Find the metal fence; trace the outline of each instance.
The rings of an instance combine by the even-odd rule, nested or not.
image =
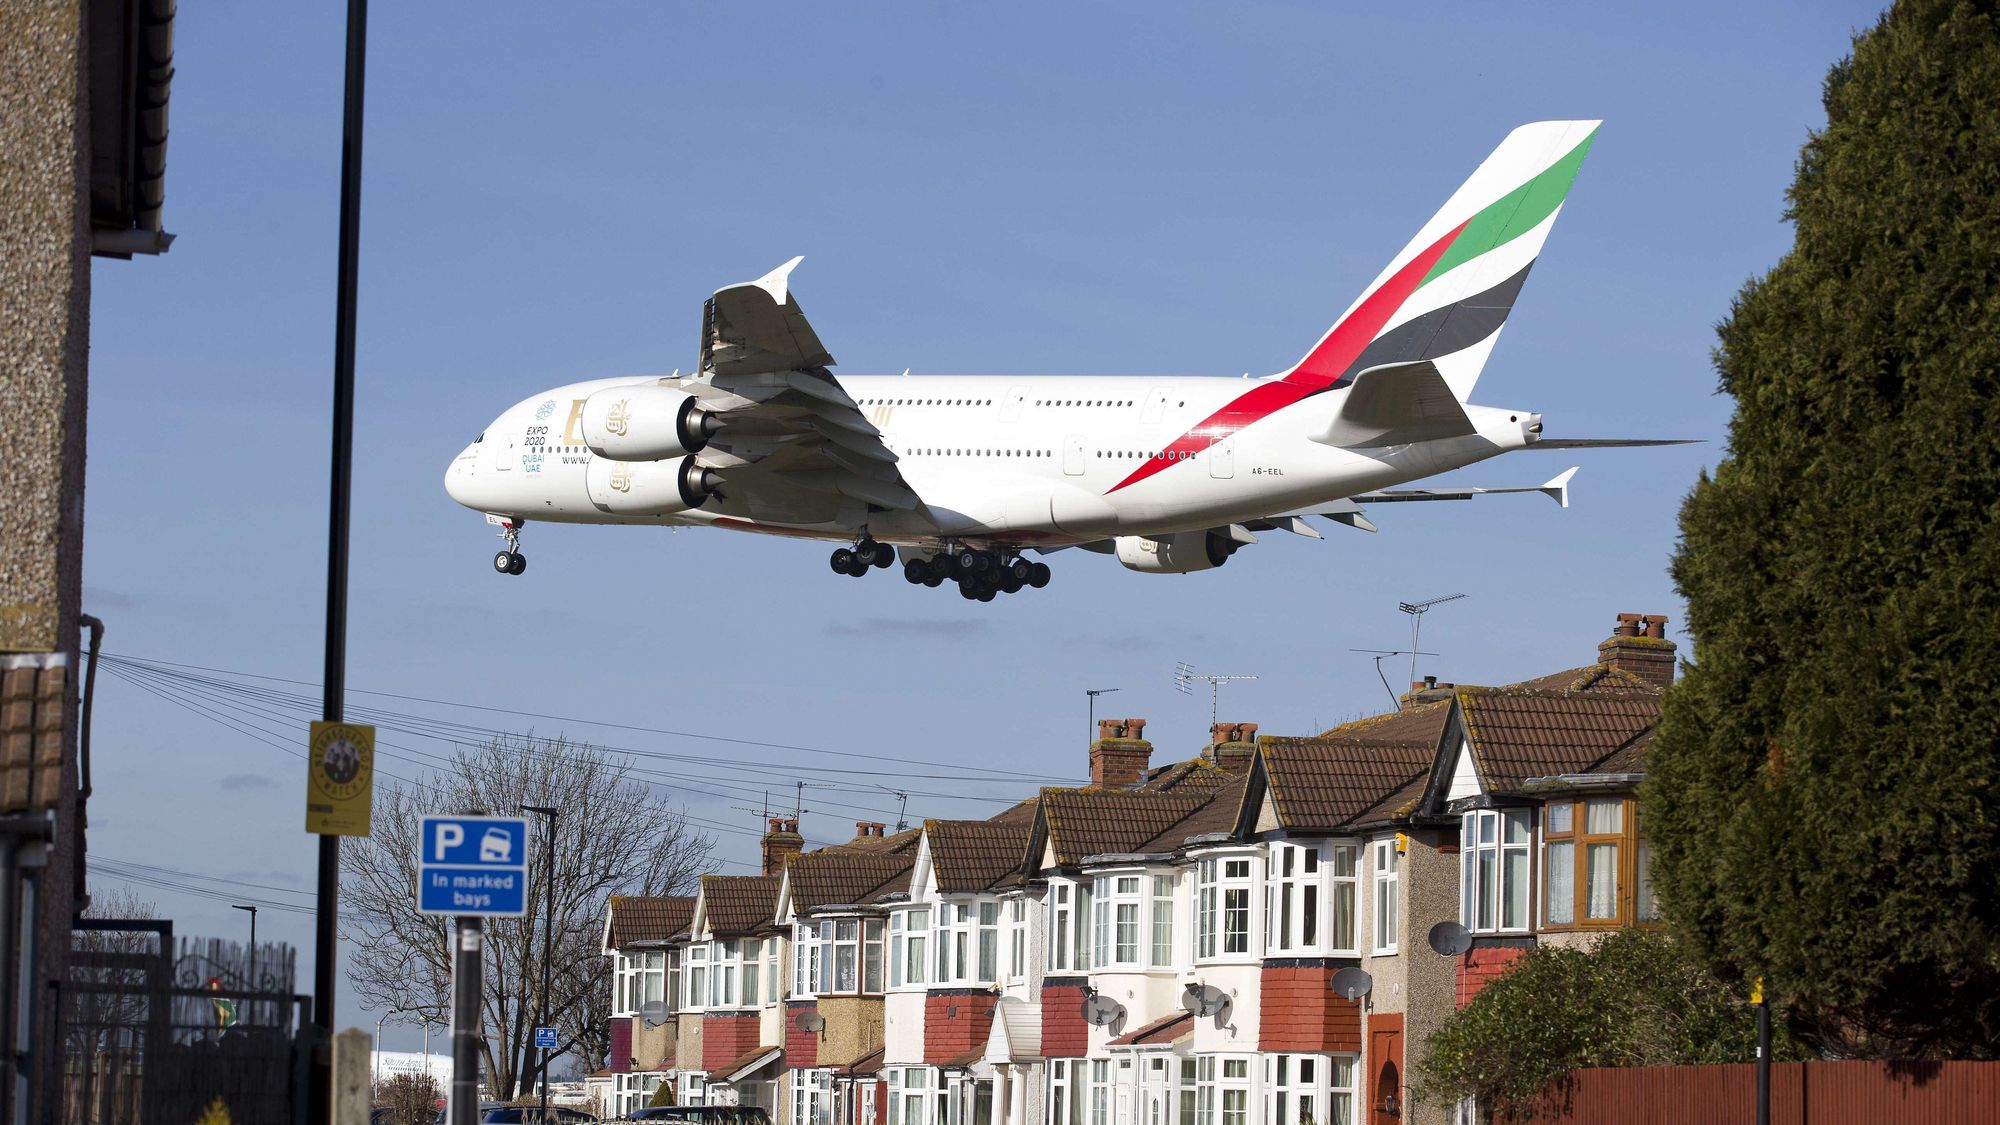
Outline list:
[[[217,940],[182,940],[176,949],[170,922],[82,919],[74,935],[70,973],[62,988],[63,1088],[57,1120],[63,1125],[145,1125],[194,1122],[218,1099],[234,1121],[285,1123],[298,1118],[307,1051],[300,1049],[299,998],[293,992],[297,958],[291,947],[270,942],[251,949],[242,943]]]
[[[2000,1062],[1930,1062],[1841,1061],[1773,1064],[1770,1125],[2000,1125]],[[1585,1069],[1576,1071],[1548,1095],[1535,1119],[1541,1125],[1753,1125],[1755,1118],[1755,1069],[1752,1063],[1708,1066]]]

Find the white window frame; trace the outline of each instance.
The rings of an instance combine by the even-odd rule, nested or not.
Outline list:
[[[1005,919],[1004,923],[1007,957],[1005,976],[1007,984],[1019,984],[1025,982],[1028,972],[1028,904],[1025,897],[1015,895],[1004,903]]]
[[[817,995],[819,976],[819,943],[817,926],[808,922],[797,922],[793,928],[793,967],[790,996],[796,999],[811,999]]]
[[[1321,847],[1316,844],[1281,842],[1272,844],[1267,862],[1266,900],[1266,949],[1271,954],[1313,954],[1323,951],[1327,912]]]
[[[1174,873],[1148,873],[1146,886],[1149,896],[1145,941],[1148,948],[1148,963],[1157,969],[1172,969],[1178,965],[1175,943],[1176,892],[1178,880]]]
[[[1401,856],[1396,837],[1385,837],[1369,844],[1371,897],[1370,907],[1371,955],[1396,955],[1399,951],[1400,902],[1399,897]]]
[[[1261,957],[1260,896],[1257,892],[1258,857],[1246,854],[1221,854],[1202,857],[1196,864],[1197,876],[1194,902],[1196,963],[1215,961],[1237,962],[1254,961]]]
[[[919,1066],[885,1068],[889,1099],[888,1114],[889,1125],[933,1125],[934,1094],[939,1084],[933,1080],[932,1068]]]
[[[826,1068],[792,1070],[791,1109],[791,1125],[833,1125],[833,1070]]]
[[[854,995],[861,991],[863,967],[863,932],[862,919],[855,917],[822,920],[817,936],[820,949],[819,964],[819,982],[815,990],[817,995]],[[843,952],[846,957],[848,977],[843,983],[840,976],[840,968]]]
[[[1196,1056],[1197,1120],[1205,1125],[1254,1125],[1260,1115],[1253,1100],[1254,1091],[1253,1081],[1259,1072],[1253,1054],[1202,1054]],[[1240,1093],[1238,1117],[1230,1117],[1225,1113],[1230,1093]]]
[[[682,1007],[683,1011],[693,1012],[704,1011],[709,1007],[708,960],[710,949],[709,943],[704,941],[689,946],[687,952],[687,963],[684,978],[687,993]]]
[[[929,943],[931,908],[927,906],[901,908],[891,913],[889,933],[889,977],[887,986],[890,991],[922,990],[927,984],[926,948]]]
[[[1139,969],[1146,967],[1149,942],[1144,919],[1150,896],[1150,885],[1144,873],[1132,869],[1102,874],[1095,877],[1092,888],[1092,967],[1098,971],[1117,969]]]
[[[1047,930],[1049,943],[1048,950],[1048,969],[1052,973],[1073,971],[1072,952],[1074,945],[1073,933],[1076,922],[1074,902],[1074,884],[1067,880],[1051,879],[1048,893],[1049,915]]]
[[[1350,1055],[1277,1053],[1263,1055],[1264,1064],[1262,1108],[1265,1120],[1276,1125],[1289,1125],[1307,1118],[1322,1125],[1355,1125],[1357,1106],[1355,1083],[1358,1069],[1356,1056]],[[1309,1111],[1300,1102],[1306,1098],[1312,1098]]]
[[[1535,810],[1523,808],[1503,809],[1474,809],[1463,814],[1460,841],[1460,923],[1474,933],[1524,933],[1530,930],[1535,908],[1533,886],[1534,823],[1539,819]],[[1515,917],[1508,918],[1509,910],[1516,908]]]

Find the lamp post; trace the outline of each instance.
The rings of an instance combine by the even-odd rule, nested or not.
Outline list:
[[[231,904],[233,909],[247,911],[250,916],[248,979],[247,983],[248,991],[253,992],[257,991],[256,968],[257,951],[256,942],[256,920],[259,907],[254,905]],[[252,1024],[255,1025],[255,999],[250,999]]]
[[[378,1018],[374,1046],[372,1072],[372,1085],[375,1089],[380,1087],[380,1072],[381,1034],[383,1024],[388,1018],[405,1010],[397,1008],[392,1008]],[[371,1099],[375,1091],[371,1088]]]
[[[553,807],[521,804],[521,811],[545,817],[545,908],[542,980],[537,1026],[546,1025],[551,998],[551,956],[554,937],[554,841],[557,810]],[[549,1061],[549,1048],[540,1048],[540,1061],[537,1073],[540,1089],[540,1121],[548,1121],[548,1090],[547,1073]]]

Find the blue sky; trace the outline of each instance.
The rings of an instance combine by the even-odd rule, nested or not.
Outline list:
[[[350,684],[360,688],[709,734],[1079,777],[1085,766],[1085,688],[1120,687],[1103,711],[1148,717],[1159,760],[1183,758],[1204,741],[1208,700],[1174,692],[1173,665],[1261,678],[1224,689],[1222,717],[1298,734],[1381,709],[1388,700],[1363,649],[1408,647],[1399,601],[1466,592],[1426,621],[1423,670],[1457,682],[1501,682],[1587,662],[1620,611],[1682,614],[1666,572],[1680,498],[1719,456],[1727,415],[1707,355],[1734,292],[1790,246],[1781,197],[1806,132],[1822,122],[1820,81],[1877,4],[1505,5],[1144,4],[600,5],[377,5],[372,18],[360,289]],[[506,404],[561,381],[692,367],[704,296],[804,253],[793,290],[846,373],[1268,374],[1294,361],[1508,129],[1530,119],[1590,116],[1606,122],[1474,399],[1544,412],[1553,436],[1697,436],[1708,444],[1674,449],[1521,454],[1456,475],[1465,484],[1533,484],[1580,463],[1568,512],[1532,496],[1378,510],[1379,536],[1328,526],[1324,543],[1273,533],[1218,572],[1170,578],[1129,574],[1102,556],[1057,555],[1052,586],[981,606],[883,574],[859,583],[827,572],[824,546],[713,532],[531,526],[524,578],[491,574],[489,528],[440,489],[446,460]],[[108,621],[111,652],[317,681],[320,673],[343,5],[184,4],[177,27],[166,223],[181,238],[165,258],[96,266],[85,607]],[[111,679],[97,708],[94,852],[275,886],[312,886],[298,760]],[[851,762],[490,714],[470,721],[755,762]],[[687,794],[727,861],[753,860],[757,782],[734,776],[734,799]],[[1028,789],[945,779],[912,782],[911,815],[976,815]],[[806,792],[808,838],[839,839],[896,801],[885,793],[821,795]],[[243,917],[218,902],[141,887],[186,933],[239,934]],[[297,943],[309,983],[310,919],[266,911],[260,934]],[[347,993],[341,1023],[372,1024]]]

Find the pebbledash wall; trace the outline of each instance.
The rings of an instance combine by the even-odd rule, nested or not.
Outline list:
[[[1462,1108],[1409,1103],[1406,1080],[1430,1034],[1537,943],[1582,944],[1653,918],[1634,794],[1673,655],[1661,618],[1625,613],[1593,663],[1497,689],[1415,684],[1404,709],[1305,738],[1258,736],[1254,724],[1216,724],[1196,758],[1156,767],[1140,720],[1108,720],[1091,750],[1091,787],[1048,790],[989,821],[933,821],[895,836],[863,823],[852,843],[795,856],[796,823],[779,821],[767,843],[768,869],[783,873],[771,921],[783,981],[752,1010],[680,1014],[677,1060],[656,1076],[688,1099],[724,1104],[753,1098],[716,1080],[717,1068],[781,1049],[772,1086],[753,1095],[783,1125],[1275,1125],[1455,1121]],[[1611,885],[1575,855],[1586,817],[1594,848],[1609,842],[1620,856]],[[1465,927],[1472,947],[1458,956],[1436,954],[1425,937],[1445,921]],[[1368,992],[1350,1001],[1331,987],[1344,968],[1368,973]],[[690,964],[692,941],[666,942],[672,964]]]

